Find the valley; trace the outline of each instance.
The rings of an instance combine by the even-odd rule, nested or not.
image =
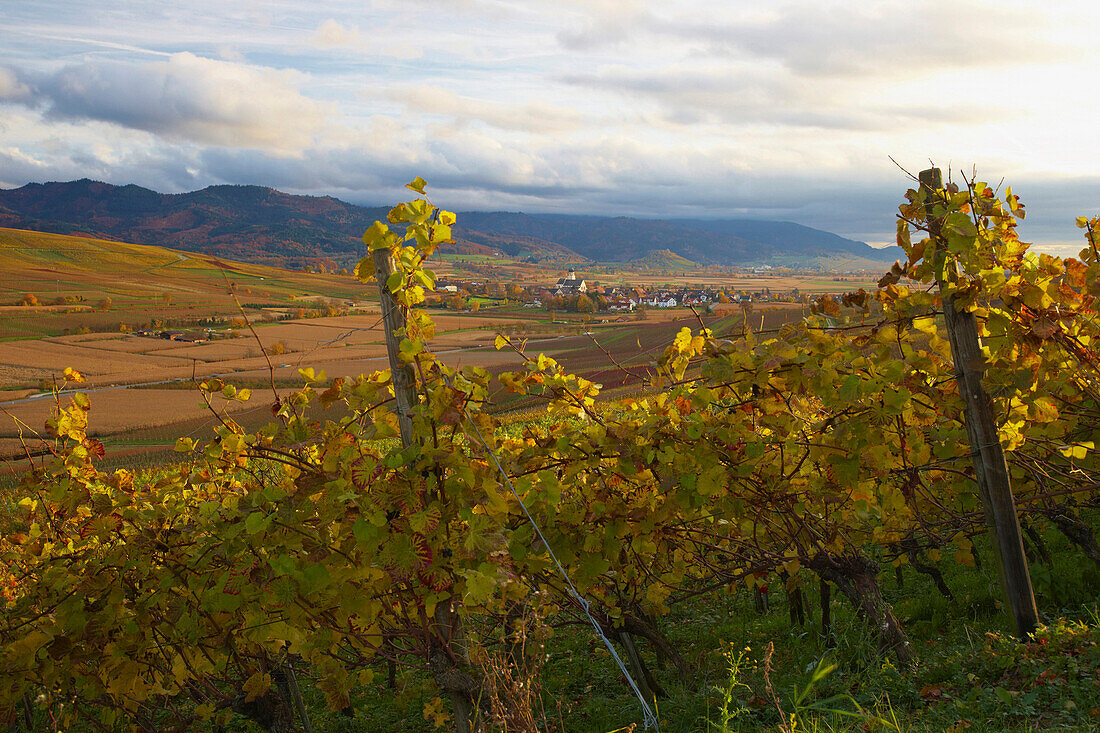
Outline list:
[[[206,434],[218,420],[196,391],[197,382],[214,376],[254,391],[250,403],[230,403],[236,420],[255,427],[267,421],[271,399],[301,385],[298,369],[312,367],[333,376],[351,376],[388,367],[375,286],[347,274],[296,271],[159,247],[13,229],[0,229],[0,265],[8,275],[0,283],[0,450],[9,478],[22,468],[28,447],[54,407],[50,389],[66,367],[78,369],[88,381],[79,387],[96,401],[89,432],[107,446],[107,462],[141,460],[151,465],[170,459],[174,433]],[[592,294],[629,287],[633,293],[720,291],[735,297],[773,293],[766,302],[703,304],[628,312],[548,310],[538,302],[565,272],[554,264],[522,262],[512,258],[443,254],[433,266],[441,282],[457,282],[467,296],[456,312],[440,297],[429,309],[438,331],[432,347],[448,364],[480,366],[495,371],[520,367],[521,357],[492,347],[500,332],[523,342],[532,355],[543,352],[610,389],[629,386],[618,366],[650,366],[681,326],[697,327],[699,318],[718,331],[744,327],[771,329],[802,317],[808,306],[789,295],[845,291],[873,285],[872,273],[795,272],[789,269],[725,272],[676,259],[663,268],[658,257],[638,268],[593,263],[579,270],[578,277],[594,284]],[[530,405],[500,396],[502,409],[522,409]],[[516,299],[488,295],[509,287]]]

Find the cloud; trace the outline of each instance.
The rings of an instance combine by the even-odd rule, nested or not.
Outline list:
[[[843,76],[909,77],[943,69],[1010,67],[1035,62],[1053,62],[1071,59],[1075,52],[1045,37],[1051,26],[1040,7],[1016,8],[968,0],[880,0],[864,3],[841,0],[797,0],[750,10],[734,3],[722,8],[685,3],[636,9],[611,23],[607,11],[594,11],[586,23],[558,32],[558,42],[571,51],[588,51],[638,45],[687,57],[771,60],[796,74],[810,77]]]
[[[657,103],[667,122],[677,125],[766,125],[852,131],[895,129],[908,124],[967,125],[1011,118],[1016,113],[1001,106],[954,102],[950,104],[931,102],[920,105],[908,105],[888,100],[880,89],[876,95],[868,95],[858,86],[807,80],[780,68],[718,62],[707,64],[677,64],[653,70],[639,70],[618,65],[563,77],[565,83]]]
[[[274,152],[295,153],[308,146],[316,135],[324,129],[330,108],[302,95],[297,89],[308,79],[304,74],[198,57],[190,53],[176,53],[165,60],[141,63],[97,59],[93,57],[82,64],[69,65],[53,73],[22,77],[33,90],[35,103],[44,107],[46,119],[64,121],[97,120],[148,132],[170,141],[266,148]]]
[[[5,101],[12,101],[16,102],[25,101],[29,98],[30,90],[28,86],[22,82],[14,71],[6,67],[0,67],[0,102]]]
[[[192,153],[186,150],[155,147],[129,147],[65,140],[31,151],[14,147],[0,147],[0,168],[5,179],[22,183],[29,181],[73,180],[86,177],[122,185],[132,183],[167,192],[179,192],[194,189],[206,184],[204,178],[196,175]]]
[[[444,138],[427,130],[411,131],[389,118],[379,118],[334,145],[326,138],[299,157],[277,156],[258,149],[184,144],[169,146],[152,139],[143,146],[127,146],[126,131],[100,122],[80,135],[63,134],[58,145],[34,150],[16,146],[0,147],[0,180],[14,182],[92,177],[120,184],[133,182],[159,190],[184,191],[218,183],[255,183],[297,193],[328,194],[366,205],[389,205],[407,195],[401,184],[419,174],[426,178],[436,202],[451,209],[514,210],[645,217],[762,218],[795,221],[866,241],[888,240],[908,180],[892,166],[868,167],[851,153],[830,146],[820,151],[820,159],[810,159],[796,149],[783,161],[771,150],[757,151],[756,140],[700,145],[689,139],[653,142],[610,133],[592,138],[513,142],[480,127],[465,127]],[[1096,213],[1088,208],[1100,183],[1095,177],[1058,181],[1013,176],[1010,181],[1030,208],[1024,236],[1042,242],[1076,241],[1073,215]],[[900,161],[916,171],[925,161],[916,158]],[[108,147],[97,144],[113,130]]]
[[[675,24],[670,31],[684,39],[692,37],[702,40],[711,52],[721,54],[739,53],[777,61],[796,73],[813,77],[837,75],[912,76],[936,70],[1018,65],[1067,57],[1065,51],[1042,37],[1046,24],[1037,12],[956,0],[931,0],[921,3],[897,0],[868,3],[831,3],[816,1],[785,4],[770,18],[753,23],[728,25],[691,22]]]
[[[311,38],[311,42],[316,46],[323,48],[328,48],[346,46],[357,46],[361,44],[360,32],[357,26],[347,27],[330,18],[321,23]]]
[[[1091,35],[1100,20],[1100,8],[1045,0],[778,0],[762,3],[685,0],[334,0],[322,8],[286,0],[244,6],[219,0],[153,4],[96,0],[103,12],[77,18],[45,3],[24,3],[4,28],[5,52],[0,72],[0,182],[91,177],[177,191],[218,183],[253,183],[377,204],[400,200],[403,182],[422,174],[447,207],[658,216],[756,216],[794,220],[865,240],[890,240],[896,206],[907,183],[886,156],[918,171],[930,157],[1005,176],[1030,204],[1027,228],[1039,227],[1050,209],[1076,238],[1070,214],[1087,214],[1100,184],[1092,175],[1100,166],[1089,123],[1100,115],[1098,96],[1088,92],[1100,59]],[[1027,197],[1027,185],[1079,175],[1079,207],[1040,190]]]
[[[668,29],[662,27],[660,20],[639,7],[628,13],[601,12],[583,23],[574,24],[556,33],[557,42],[569,52],[585,53],[598,51],[604,49],[631,45],[641,36],[658,37],[667,34]]]
[[[462,125],[477,121],[492,127],[536,134],[555,134],[569,132],[580,128],[583,123],[582,116],[576,110],[540,101],[517,104],[498,103],[459,95],[442,88],[424,85],[416,85],[387,89],[383,94],[390,99],[399,102],[410,110],[421,113],[451,117]]]

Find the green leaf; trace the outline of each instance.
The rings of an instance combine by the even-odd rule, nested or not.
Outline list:
[[[389,233],[389,227],[385,224],[379,221],[375,221],[364,234],[362,239],[369,251],[379,248],[386,240]]]
[[[405,187],[419,194],[424,195],[425,192],[426,182],[421,176],[417,176],[410,182]]]
[[[266,528],[270,521],[270,517],[257,510],[247,515],[245,522],[245,528],[248,534],[255,535]]]
[[[440,224],[432,228],[431,243],[436,244],[446,243],[452,241],[451,227]]]
[[[579,575],[586,580],[590,582],[610,569],[610,564],[608,560],[601,555],[593,554],[586,558],[579,568]]]
[[[325,565],[320,563],[313,563],[305,566],[299,574],[297,579],[303,595],[308,595],[316,592],[324,588],[331,580],[331,576]]]
[[[365,283],[373,281],[375,276],[375,270],[373,257],[368,255],[360,259],[355,268],[354,273],[358,280]]]
[[[419,283],[429,290],[434,290],[435,286],[434,275],[425,270],[418,269],[413,271],[412,276]]]
[[[352,532],[356,540],[360,547],[368,548],[372,548],[377,544],[378,538],[382,535],[380,528],[384,523],[384,516],[382,523],[374,523],[366,521],[363,517],[359,517],[352,526]]]
[[[1031,419],[1037,422],[1049,423],[1059,418],[1059,411],[1055,403],[1049,397],[1038,397],[1030,406],[1028,412]]]
[[[247,449],[247,442],[244,436],[239,434],[231,434],[223,437],[221,441],[223,449],[232,453],[240,453]]]
[[[276,576],[287,575],[291,575],[295,573],[296,569],[296,563],[293,557],[281,555],[270,557],[269,562],[272,570]]]
[[[261,672],[257,672],[252,675],[243,683],[242,688],[246,695],[245,702],[252,702],[258,697],[264,694],[271,687],[271,675]]]
[[[1094,448],[1094,443],[1090,441],[1062,447],[1060,451],[1065,457],[1077,460],[1082,460],[1086,458],[1089,450]]]
[[[404,281],[404,272],[396,271],[389,275],[386,282],[386,289],[392,293],[395,293],[399,291]]]
[[[305,368],[300,368],[298,372],[302,379],[308,383],[324,382],[327,378],[323,369],[318,374],[313,367],[307,367]]]
[[[416,356],[424,351],[424,344],[419,340],[411,340],[407,338],[403,338],[399,344],[399,357],[406,362],[412,362]]]

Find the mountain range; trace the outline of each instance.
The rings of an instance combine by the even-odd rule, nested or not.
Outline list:
[[[209,253],[247,261],[296,266],[322,257],[348,263],[362,251],[361,234],[377,219],[384,220],[389,207],[357,206],[329,196],[290,195],[271,188],[248,185],[219,185],[188,193],[164,194],[131,184],[120,186],[83,179],[69,182],[31,183],[16,189],[0,190],[0,226],[67,234],[79,234]],[[823,231],[788,222],[741,219],[650,219],[491,212],[459,212],[451,252],[490,254],[496,252],[539,260],[621,262],[643,259],[652,252],[666,251],[696,263],[743,266],[765,264],[879,267],[898,258],[897,248],[879,249]]]

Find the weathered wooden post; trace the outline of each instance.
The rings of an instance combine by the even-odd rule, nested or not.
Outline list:
[[[460,616],[456,613],[452,602],[441,601],[436,605],[434,620],[436,633],[451,647],[454,657],[442,648],[433,651],[429,660],[429,667],[437,684],[450,698],[454,712],[456,733],[470,733],[481,728],[476,722],[474,705],[479,685],[473,676],[454,663],[456,658],[464,667],[470,663]],[[406,312],[394,298],[387,285],[389,277],[396,269],[392,253],[388,248],[374,250],[375,277],[379,287],[380,302],[402,444],[406,448],[417,443],[413,429],[412,410],[418,402],[415,371],[412,365],[401,360],[399,354],[400,335],[407,326]]]
[[[993,536],[994,555],[998,562],[1003,590],[1011,610],[1019,638],[1026,641],[1038,624],[1037,611],[1007,466],[994,418],[991,399],[981,383],[986,364],[981,349],[976,319],[972,312],[956,310],[955,294],[948,295],[939,262],[946,257],[946,245],[941,233],[941,222],[934,217],[935,193],[943,190],[942,172],[937,167],[919,173],[919,182],[929,196],[925,209],[937,260],[936,269],[958,387],[965,403],[965,423],[975,472],[988,524]]]
[[[403,332],[407,324],[405,312],[395,299],[387,286],[388,279],[395,270],[392,252],[388,249],[382,248],[374,251],[373,256],[375,275],[379,288],[381,309],[392,380],[396,403],[396,412],[399,422],[402,444],[407,447],[413,444],[415,439],[412,422],[412,410],[417,401],[414,370],[411,364],[402,362],[399,356],[399,333]]]

